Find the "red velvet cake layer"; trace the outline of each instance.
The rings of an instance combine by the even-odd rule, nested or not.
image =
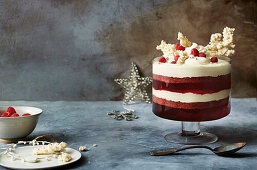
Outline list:
[[[153,110],[154,114],[160,117],[171,120],[184,121],[209,121],[218,119],[222,118],[226,116],[230,113],[230,103],[229,103],[226,105],[216,107],[201,109],[182,109],[164,106],[153,102]]]
[[[217,77],[206,76],[202,77],[188,77],[180,78],[174,77],[170,77],[159,75],[153,74],[153,80],[156,80],[161,81],[167,83],[198,83],[199,81],[204,82],[216,82],[225,80],[230,81],[231,79],[231,74],[222,75]]]
[[[203,102],[193,102],[189,103],[179,102],[172,101],[160,98],[157,97],[153,95],[152,99],[153,101],[154,102],[161,105],[169,107],[185,109],[201,109],[217,107],[222,106],[228,105],[229,102],[229,98],[222,99],[217,101]]]
[[[196,83],[167,83],[155,80],[153,80],[153,88],[156,90],[163,90],[180,93],[185,93],[204,94],[210,94],[218,92],[222,90],[230,89],[231,87],[231,81],[229,80],[225,80],[217,82],[212,82],[200,81]]]
[[[163,90],[180,93],[185,93],[204,94],[209,94],[218,92],[222,90],[229,89],[231,88],[231,80],[230,76],[226,76],[222,77],[221,75],[221,79],[215,78],[206,77],[190,78],[179,78],[165,77],[165,81],[161,81],[159,80],[153,79],[153,88],[156,90]],[[157,78],[161,79],[161,75]],[[171,83],[166,83],[169,82]]]

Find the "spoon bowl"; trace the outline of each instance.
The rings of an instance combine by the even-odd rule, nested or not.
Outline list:
[[[236,152],[242,148],[246,145],[246,142],[239,142],[241,143],[236,143],[225,145],[220,146],[213,149],[208,146],[191,146],[178,149],[174,150],[167,151],[163,152],[151,152],[149,153],[153,156],[161,156],[173,154],[173,153],[188,149],[199,148],[203,148],[211,150],[211,151],[217,155],[222,156],[224,156],[232,154]]]
[[[227,155],[232,154],[236,152],[242,148],[246,145],[246,142],[239,142],[241,143],[236,143],[225,145],[220,146],[213,149],[213,152],[218,155],[222,156],[223,155]]]

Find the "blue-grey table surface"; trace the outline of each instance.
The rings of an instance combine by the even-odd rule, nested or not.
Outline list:
[[[213,144],[208,145],[213,147],[225,144],[243,141],[247,141],[247,146],[232,157],[219,157],[207,150],[201,149],[186,150],[174,155],[159,157],[154,157],[149,155],[149,151],[166,148],[179,148],[185,146],[179,144],[167,143],[164,139],[165,134],[181,130],[181,122],[162,119],[154,115],[151,110],[151,104],[139,103],[127,107],[135,108],[135,114],[139,116],[139,119],[132,121],[117,121],[107,116],[105,113],[114,109],[123,110],[122,102],[103,101],[91,102],[71,102],[61,101],[51,102],[45,101],[41,102],[29,101],[2,101],[0,105],[27,105],[41,108],[45,111],[40,117],[36,128],[28,138],[31,139],[36,136],[52,133],[58,141],[64,141],[68,143],[71,148],[77,149],[82,145],[92,146],[93,143],[99,146],[87,152],[82,152],[82,158],[77,162],[63,168],[66,169],[141,169],[237,169],[257,169],[257,107],[256,98],[248,98],[246,99],[232,99],[232,109],[230,115],[222,119],[208,122],[201,123],[201,129],[215,134],[219,137],[219,141]]]

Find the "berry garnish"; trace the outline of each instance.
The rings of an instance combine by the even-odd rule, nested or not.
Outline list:
[[[179,55],[175,55],[177,56],[174,56],[174,59],[177,63],[177,59],[178,60],[180,56]]]
[[[2,114],[1,117],[10,117],[12,114],[8,112],[6,112]]]
[[[176,64],[176,61],[172,61],[171,64]]]
[[[26,113],[21,116],[30,116],[32,114]]]
[[[185,49],[185,47],[181,46],[180,46],[175,50],[180,50],[184,51]]]
[[[6,111],[6,112],[10,112],[8,113],[12,114],[16,113],[16,110],[12,107],[8,107]]]
[[[11,117],[19,117],[19,114],[15,113],[10,116]]]
[[[176,43],[175,47],[176,51],[177,49],[180,45],[179,43]]]
[[[218,62],[218,58],[216,57],[212,57],[211,60],[212,63],[214,63]]]
[[[195,48],[194,47],[191,51],[191,54],[195,56],[198,56],[199,55],[199,51]]]
[[[199,53],[199,57],[206,57],[206,54],[204,53]]]
[[[176,50],[180,50],[184,51],[185,49],[185,47],[184,47],[178,43],[176,43],[175,48]]]
[[[159,60],[159,62],[165,63],[166,61],[165,57],[161,57]]]

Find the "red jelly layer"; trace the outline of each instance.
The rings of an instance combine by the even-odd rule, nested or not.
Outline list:
[[[222,118],[226,116],[230,113],[230,103],[227,104],[227,105],[209,108],[201,109],[184,109],[169,107],[155,103],[154,101],[153,103],[153,110],[154,114],[160,117],[171,120],[184,121],[200,122],[201,121],[209,121],[218,119]]]
[[[170,77],[165,79],[166,82],[158,80],[153,79],[153,88],[156,90],[163,90],[180,93],[185,93],[204,94],[209,94],[218,92],[222,90],[229,89],[231,88],[231,80],[230,76],[224,76],[227,78],[222,77],[218,78],[203,77],[193,78],[174,78]],[[173,82],[171,83],[166,83],[169,81],[166,80],[170,79],[170,81],[168,82]]]
[[[229,104],[229,98],[222,99],[217,101],[203,102],[193,102],[189,103],[179,102],[172,101],[156,97],[154,94],[152,98],[155,103],[169,107],[184,109],[201,109],[210,108],[214,107],[225,106]]]

